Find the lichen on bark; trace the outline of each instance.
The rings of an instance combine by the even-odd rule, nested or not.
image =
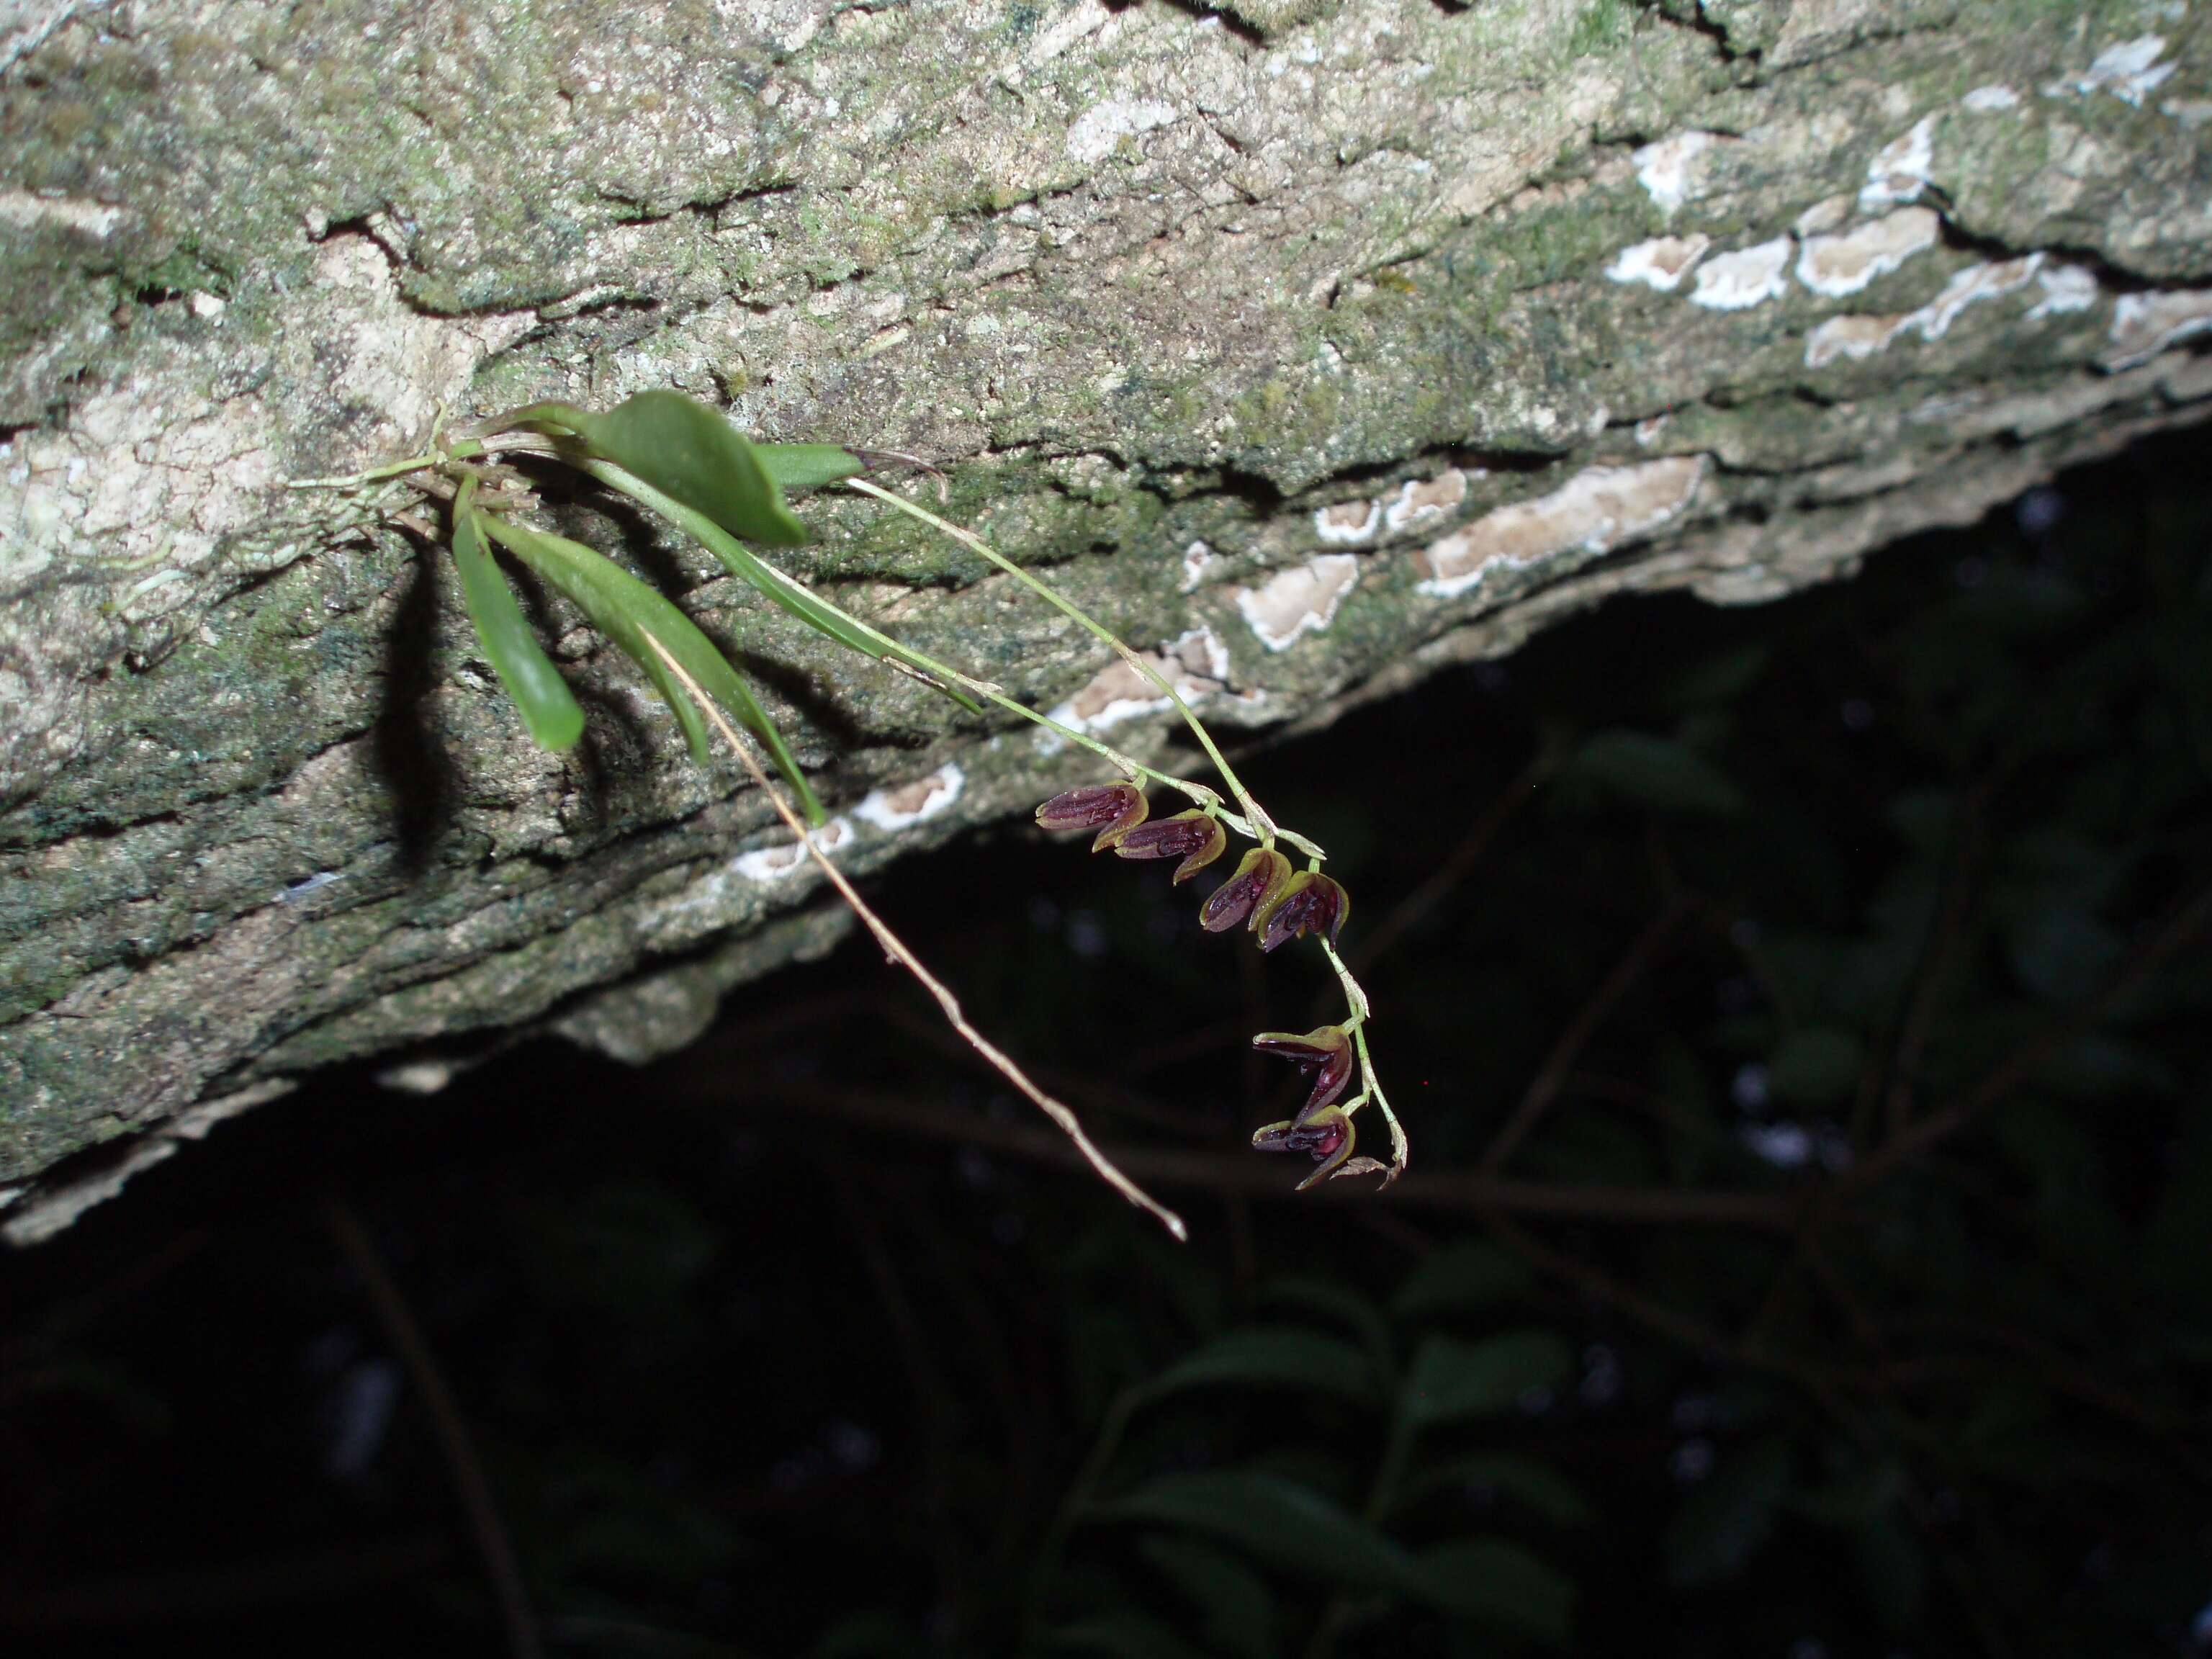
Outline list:
[[[800,947],[737,945],[815,902],[808,878],[776,866],[768,812],[729,773],[692,770],[663,714],[556,603],[543,617],[588,704],[592,738],[568,762],[533,751],[471,653],[448,575],[365,501],[286,492],[285,479],[366,465],[422,441],[441,404],[463,416],[544,395],[599,403],[663,385],[717,399],[759,434],[889,444],[944,460],[952,513],[1041,562],[1233,724],[1316,719],[1619,591],[1680,586],[1741,603],[1828,576],[1896,534],[1970,517],[2064,463],[2200,412],[2212,382],[2190,343],[2212,329],[2212,40],[2184,8],[1870,0],[1275,3],[1207,10],[1072,0],[860,7],[839,0],[267,7],[83,3],[0,75],[0,1188],[16,1189],[65,1156],[331,1060],[546,1022],[609,1042],[608,990],[671,971],[672,1042],[714,990]],[[837,653],[679,548],[572,505],[563,525],[628,551],[760,669],[863,869],[1035,801],[1079,769]],[[1151,706],[1115,690],[1103,655],[972,563],[854,501],[823,501],[793,568],[921,645],[1143,744]],[[860,804],[951,766],[957,799],[914,822]]]

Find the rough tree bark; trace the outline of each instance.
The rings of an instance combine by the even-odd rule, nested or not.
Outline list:
[[[1745,603],[1831,576],[1905,531],[1969,519],[2065,464],[2203,412],[2212,368],[2185,344],[2212,316],[2212,32],[2185,5],[2143,0],[1235,0],[1218,11],[1160,0],[723,0],[35,1],[0,9],[0,1205],[17,1239],[50,1230],[106,1179],[70,1156],[113,1139],[127,1170],[325,1061],[412,1050],[402,1077],[434,1080],[424,1048],[545,1024],[630,1057],[683,1042],[736,981],[827,945],[839,924],[733,772],[697,773],[633,671],[548,605],[592,716],[589,745],[565,760],[535,752],[473,653],[448,571],[361,501],[286,491],[286,478],[361,468],[422,443],[441,403],[462,417],[546,394],[603,404],[651,386],[716,398],[758,434],[895,445],[946,459],[952,507],[1169,658],[1228,724],[1305,720],[1517,640],[1608,592],[1677,588]],[[568,515],[684,591],[686,605],[758,667],[863,870],[1027,805],[1091,769],[843,657],[637,524]],[[809,509],[825,533],[792,565],[924,646],[1142,744],[1158,716],[1093,646],[965,559],[849,501]]]

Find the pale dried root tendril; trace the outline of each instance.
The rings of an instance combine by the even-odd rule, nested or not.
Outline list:
[[[936,978],[869,906],[817,844],[799,815],[785,799],[723,714],[657,638],[647,631],[643,635],[667,670],[735,753],[781,817],[889,957],[909,972],[927,990],[957,1036],[1043,1112],[1069,1139],[1094,1171],[1130,1203],[1156,1218],[1178,1242],[1188,1242],[1188,1229],[1181,1217],[1153,1199],[1126,1175],[1091,1140],[1072,1109],[1035,1084],[1009,1056],[982,1036],[967,1019],[953,992]]]

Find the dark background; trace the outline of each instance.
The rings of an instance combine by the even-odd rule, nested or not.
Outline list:
[[[1241,1147],[1300,1098],[1290,1068],[1249,1054],[1249,1034],[1334,1018],[1317,953],[1201,935],[1191,885],[1013,827],[881,884],[881,908],[1004,1042],[1190,1220],[1186,1248],[1103,1192],[945,1032],[921,994],[861,944],[737,995],[705,1042],[642,1072],[539,1043],[418,1098],[340,1073],[214,1133],[46,1247],[0,1259],[0,1636],[11,1653],[498,1651],[507,1646],[485,1540],[503,1536],[548,1651],[617,1654],[1514,1655],[2005,1656],[2212,1652],[2212,504],[2195,434],[2066,478],[1974,529],[1890,549],[1858,580],[1753,611],[1639,599],[1250,759],[1246,776],[1278,817],[1322,841],[1356,902],[1346,942],[1376,998],[1375,1053],[1415,1138],[1416,1172],[1388,1198],[1287,1192],[1307,1166]],[[472,1447],[495,1522],[471,1521],[457,1435]],[[1517,1109],[1533,1132],[1486,1173],[1486,1148]],[[441,1406],[410,1370],[410,1327],[451,1392]]]

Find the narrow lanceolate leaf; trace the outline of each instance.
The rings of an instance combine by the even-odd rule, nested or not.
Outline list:
[[[1281,1388],[1308,1395],[1324,1395],[1358,1401],[1374,1400],[1378,1390],[1367,1354],[1340,1339],[1297,1327],[1255,1326],[1228,1331],[1187,1355],[1149,1382],[1144,1392],[1148,1399],[1200,1387]]]
[[[1277,1476],[1250,1470],[1224,1469],[1159,1474],[1090,1512],[1097,1520],[1140,1522],[1191,1532],[1236,1546],[1257,1562],[1357,1589],[1425,1595],[1429,1587],[1406,1552],[1395,1541],[1316,1491]]]
[[[479,511],[473,506],[474,480],[464,483],[454,507],[453,550],[471,621],[488,661],[523,718],[532,738],[541,748],[558,751],[572,747],[582,734],[584,714],[556,668],[540,647],[516,599],[484,545]]]
[[[969,712],[980,714],[981,706],[945,678],[943,666],[826,604],[793,578],[763,562],[707,514],[659,489],[616,464],[593,461],[584,467],[591,476],[673,522],[716,556],[729,571],[791,614],[843,646],[874,659],[891,659],[915,671]]]
[[[1498,1627],[1553,1645],[1564,1644],[1570,1632],[1573,1598],[1572,1582],[1522,1547],[1500,1539],[1469,1537],[1454,1540],[1421,1552],[1417,1562],[1430,1601],[1462,1618]]]
[[[827,816],[773,723],[718,648],[683,612],[653,588],[580,544],[495,518],[483,520],[493,536],[584,611],[592,622],[641,665],[676,714],[696,758],[704,763],[709,750],[704,726],[690,698],[668,674],[646,636],[657,640],[708,694],[762,743],[791,787],[811,823],[823,823]]]
[[[1504,1333],[1472,1342],[1438,1333],[1425,1339],[1416,1352],[1405,1387],[1407,1413],[1422,1426],[1510,1410],[1529,1389],[1558,1386],[1571,1370],[1571,1353],[1559,1338],[1550,1332],[1531,1330]]]
[[[1589,1509],[1574,1486],[1549,1465],[1532,1457],[1502,1452],[1481,1452],[1426,1464],[1405,1480],[1389,1497],[1392,1512],[1408,1510],[1439,1492],[1456,1491],[1479,1497],[1486,1504],[1498,1497],[1511,1499],[1560,1526],[1584,1525],[1590,1518]]]
[[[703,514],[730,533],[773,545],[799,545],[810,538],[806,528],[786,507],[781,488],[751,442],[715,410],[672,390],[642,392],[603,414],[556,402],[531,405],[503,418],[502,425],[566,429],[592,454],[621,467],[669,496]],[[795,472],[821,470],[821,459],[801,456],[783,461]]]
[[[755,444],[754,450],[769,476],[784,492],[811,491],[865,471],[866,465],[856,453],[840,446],[826,444]]]

